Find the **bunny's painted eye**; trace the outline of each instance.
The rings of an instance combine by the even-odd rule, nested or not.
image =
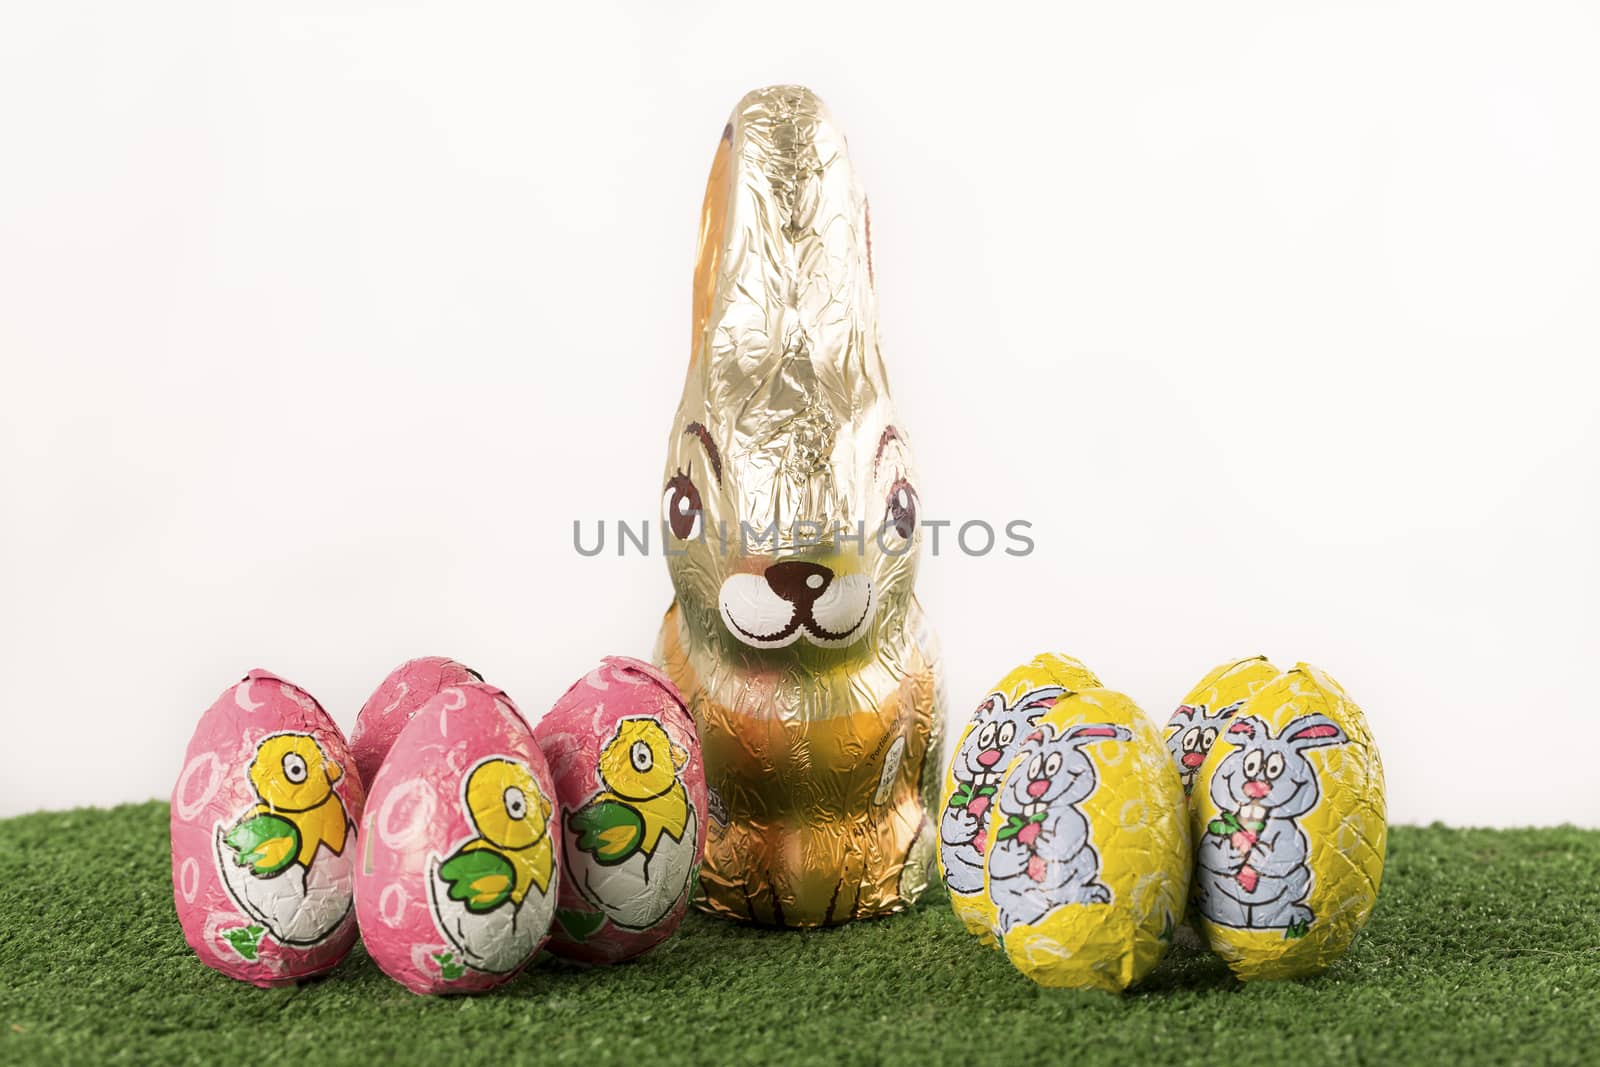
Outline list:
[[[977,738],[980,747],[985,749],[993,747],[996,730],[995,723],[989,723],[982,728],[979,732]]]
[[[1183,734],[1181,746],[1184,752],[1195,752],[1200,744],[1201,734],[1198,728],[1191,728]]]
[[[701,528],[702,502],[699,492],[685,471],[679,470],[668,482],[663,499],[663,519],[670,527],[675,537],[681,540],[690,540],[697,536]]]
[[[1202,735],[1201,750],[1207,753],[1212,748],[1216,740],[1217,732],[1215,728],[1207,728]]]
[[[1243,762],[1243,768],[1246,775],[1251,778],[1259,777],[1262,767],[1263,757],[1260,750],[1252,750],[1245,755]]]
[[[998,738],[999,742],[1002,746],[1010,744],[1014,737],[1015,727],[1013,723],[1007,722],[1001,726],[998,732]]]
[[[1283,772],[1285,765],[1284,756],[1279,752],[1274,752],[1267,758],[1265,767],[1268,778],[1275,779],[1280,777]]]
[[[1041,756],[1035,755],[1030,762],[1028,769],[1028,776],[1032,779],[1039,779],[1043,777],[1043,772],[1044,762]]]
[[[887,500],[884,526],[893,529],[902,539],[910,539],[915,532],[917,524],[917,499],[915,489],[904,478],[897,480],[891,488]]]
[[[1060,753],[1052,753],[1045,762],[1044,768],[1047,775],[1054,776],[1060,769],[1062,761]]]

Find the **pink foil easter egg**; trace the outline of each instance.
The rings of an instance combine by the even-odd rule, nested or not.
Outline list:
[[[421,994],[482,992],[510,980],[531,960],[545,941],[560,888],[560,833],[550,773],[525,721],[506,693],[483,682],[469,681],[441,689],[419,709],[395,741],[371,786],[356,874],[356,910],[366,951],[385,974]]]
[[[549,948],[557,955],[589,963],[612,963],[639,955],[667,938],[682,921],[704,851],[708,792],[695,727],[674,684],[652,666],[631,658],[609,657],[570,688],[539,723],[534,734],[551,768],[562,813],[564,876]]]
[[[364,783],[374,783],[380,765],[407,723],[426,702],[443,688],[471,681],[483,681],[481,675],[462,664],[446,657],[424,657],[406,661],[387,676],[362,707],[350,736],[350,749]]]
[[[255,670],[224,692],[199,720],[172,794],[170,824],[173,886],[177,913],[187,941],[204,963],[226,975],[264,987],[286,984],[331,970],[353,946],[357,931],[352,901],[354,868],[365,792],[340,730],[315,699],[302,689],[265,671]]]

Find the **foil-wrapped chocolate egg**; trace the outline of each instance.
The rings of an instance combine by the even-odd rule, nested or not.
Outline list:
[[[508,982],[532,959],[546,938],[560,887],[560,830],[550,773],[524,719],[506,694],[484,682],[468,681],[441,689],[420,708],[396,740],[371,786],[356,874],[356,910],[366,951],[385,973],[416,993],[474,993]]]
[[[983,886],[988,843],[987,818],[1006,768],[1040,718],[1066,693],[1101,686],[1100,680],[1082,662],[1063,654],[1045,653],[1005,674],[978,706],[957,741],[944,778],[938,817],[939,842],[938,861],[954,910],[969,931],[993,945],[994,911]]]
[[[1363,713],[1334,680],[1316,668],[1302,663],[1255,691],[1229,719],[1198,771],[1190,800],[1196,859],[1194,894],[1190,914],[1206,942],[1241,979],[1302,977],[1322,971],[1343,954],[1372,913],[1381,879],[1386,849],[1385,791],[1381,758]]]
[[[252,670],[201,715],[172,794],[170,822],[172,871],[176,910],[187,940],[203,963],[231,977],[265,987],[286,984],[331,970],[350,950],[357,933],[352,901],[353,875],[364,792],[339,729],[310,693],[263,670]]]
[[[563,821],[563,875],[559,905],[549,947],[554,954],[590,963],[611,963],[639,955],[668,937],[682,921],[703,855],[708,813],[706,783],[696,729],[675,687],[660,671],[636,659],[610,656],[567,690],[538,724],[535,735],[552,773]]]
[[[482,676],[464,665],[446,657],[424,657],[407,661],[390,673],[370,696],[360,711],[350,737],[350,750],[364,783],[373,783],[384,758],[408,722],[431,697],[444,688],[470,681],[483,681]]]
[[[994,932],[1015,967],[1041,985],[1120,991],[1142,979],[1167,951],[1186,898],[1192,862],[1180,784],[1157,729],[1131,699],[1109,689],[1088,689],[1063,695],[1034,724],[1005,771],[989,813],[985,887],[995,918]]]

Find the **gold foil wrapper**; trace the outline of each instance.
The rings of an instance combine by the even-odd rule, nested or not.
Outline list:
[[[704,203],[694,281],[691,355],[683,396],[671,429],[663,487],[662,529],[676,597],[662,625],[656,658],[683,694],[699,728],[709,789],[710,819],[699,904],[717,915],[769,925],[818,926],[899,911],[914,902],[930,882],[942,703],[935,645],[913,592],[920,542],[918,481],[904,427],[897,422],[880,353],[867,200],[850,164],[845,140],[816,96],[802,87],[777,86],[750,93],[737,106],[716,150]]]

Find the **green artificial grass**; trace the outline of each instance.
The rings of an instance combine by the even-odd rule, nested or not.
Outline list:
[[[417,998],[389,980],[357,949],[331,976],[299,987],[266,991],[229,980],[201,965],[185,944],[172,905],[165,804],[33,814],[0,822],[0,1064],[113,1062],[329,1065],[572,1063],[701,1064],[819,1062],[854,1064],[1263,1064],[1463,1062],[1600,1063],[1600,832],[1562,829],[1501,831],[1395,827],[1378,911],[1350,954],[1319,979],[1242,986],[1210,955],[1177,948],[1141,988],[1122,996],[1039,989],[961,929],[940,893],[912,914],[820,932],[754,931],[693,914],[674,938],[637,962],[590,971],[544,961],[501,990],[476,998]]]

